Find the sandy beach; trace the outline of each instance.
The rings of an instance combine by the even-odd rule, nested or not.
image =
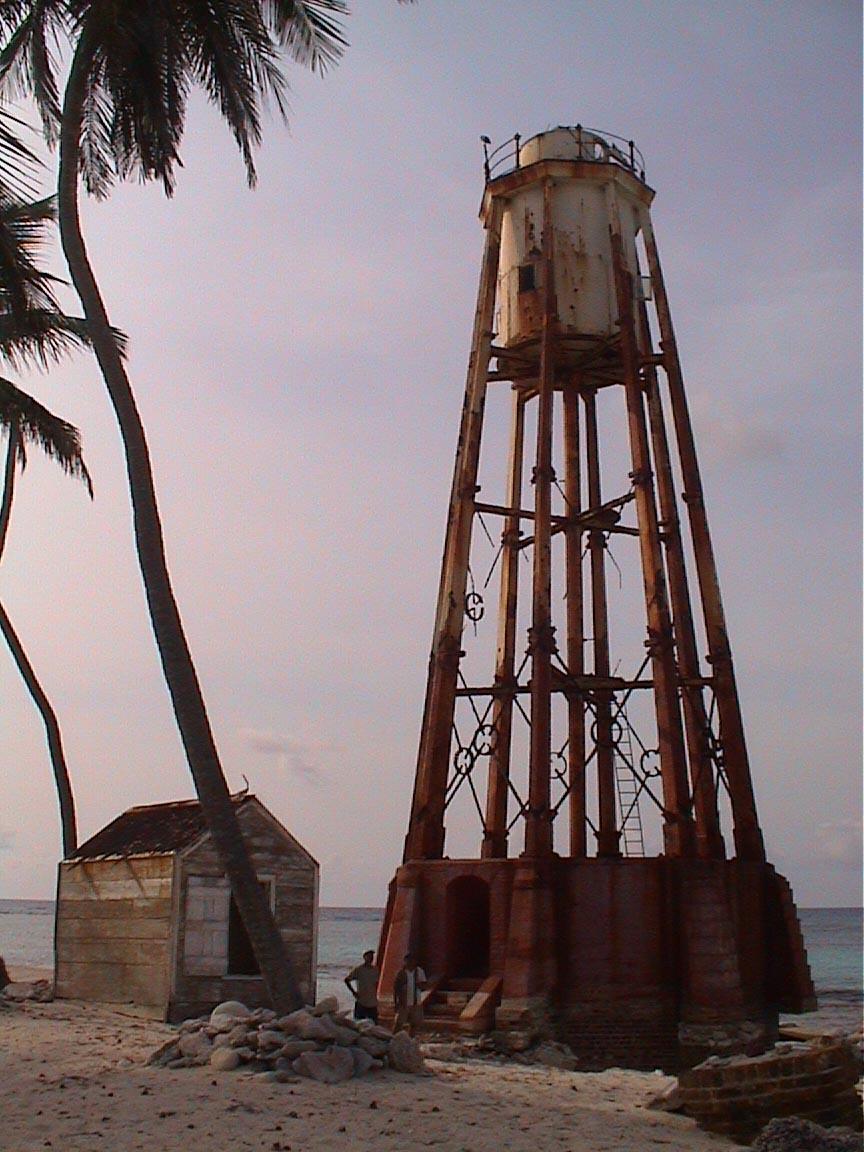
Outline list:
[[[737,1147],[726,1139],[699,1131],[689,1118],[646,1109],[645,1105],[669,1080],[664,1076],[615,1069],[600,1073],[578,1073],[512,1064],[429,1060],[427,1076],[406,1076],[387,1070],[334,1086],[300,1079],[286,1084],[268,1083],[246,1072],[215,1073],[207,1068],[169,1070],[145,1066],[148,1055],[174,1031],[166,1025],[126,1012],[74,1001],[43,1003],[26,1002],[0,1011],[0,1147],[3,1152],[34,1152],[38,1149],[186,1152],[201,1140],[209,1152],[247,1149],[299,1152],[333,1152],[337,1149],[418,1151],[433,1148],[456,1152],[639,1152],[659,1149],[725,1149]],[[32,979],[45,973],[13,968],[13,980]]]

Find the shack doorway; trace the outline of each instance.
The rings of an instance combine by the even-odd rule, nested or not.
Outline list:
[[[447,969],[449,978],[484,978],[489,975],[490,959],[490,900],[488,883],[476,876],[463,876],[455,879],[448,885],[446,898],[447,954]]]

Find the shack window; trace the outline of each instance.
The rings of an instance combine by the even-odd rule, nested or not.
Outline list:
[[[229,905],[228,928],[228,975],[243,976],[253,976],[260,975],[260,969],[253,950],[250,939],[235,901],[232,894]],[[271,880],[263,880],[261,885],[265,888],[272,910],[273,904],[273,884]]]
[[[537,286],[536,281],[536,266],[533,262],[518,266],[518,291],[521,293],[535,290]]]

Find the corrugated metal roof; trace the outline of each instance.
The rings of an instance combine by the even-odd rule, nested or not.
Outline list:
[[[117,817],[78,848],[68,859],[79,860],[136,855],[162,855],[180,851],[194,843],[207,829],[200,802],[196,799],[161,804],[133,807]],[[238,809],[255,798],[247,795],[232,797]]]

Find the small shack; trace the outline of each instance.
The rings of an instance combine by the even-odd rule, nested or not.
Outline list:
[[[59,866],[56,920],[55,991],[57,997],[134,1004],[172,1023],[207,1011],[221,1001],[235,998],[251,1006],[266,1005],[269,999],[251,945],[220,864],[198,800],[132,807],[104,827]],[[238,818],[260,882],[266,887],[272,909],[306,1001],[314,1003],[317,956],[318,863],[254,795],[234,796]]]

